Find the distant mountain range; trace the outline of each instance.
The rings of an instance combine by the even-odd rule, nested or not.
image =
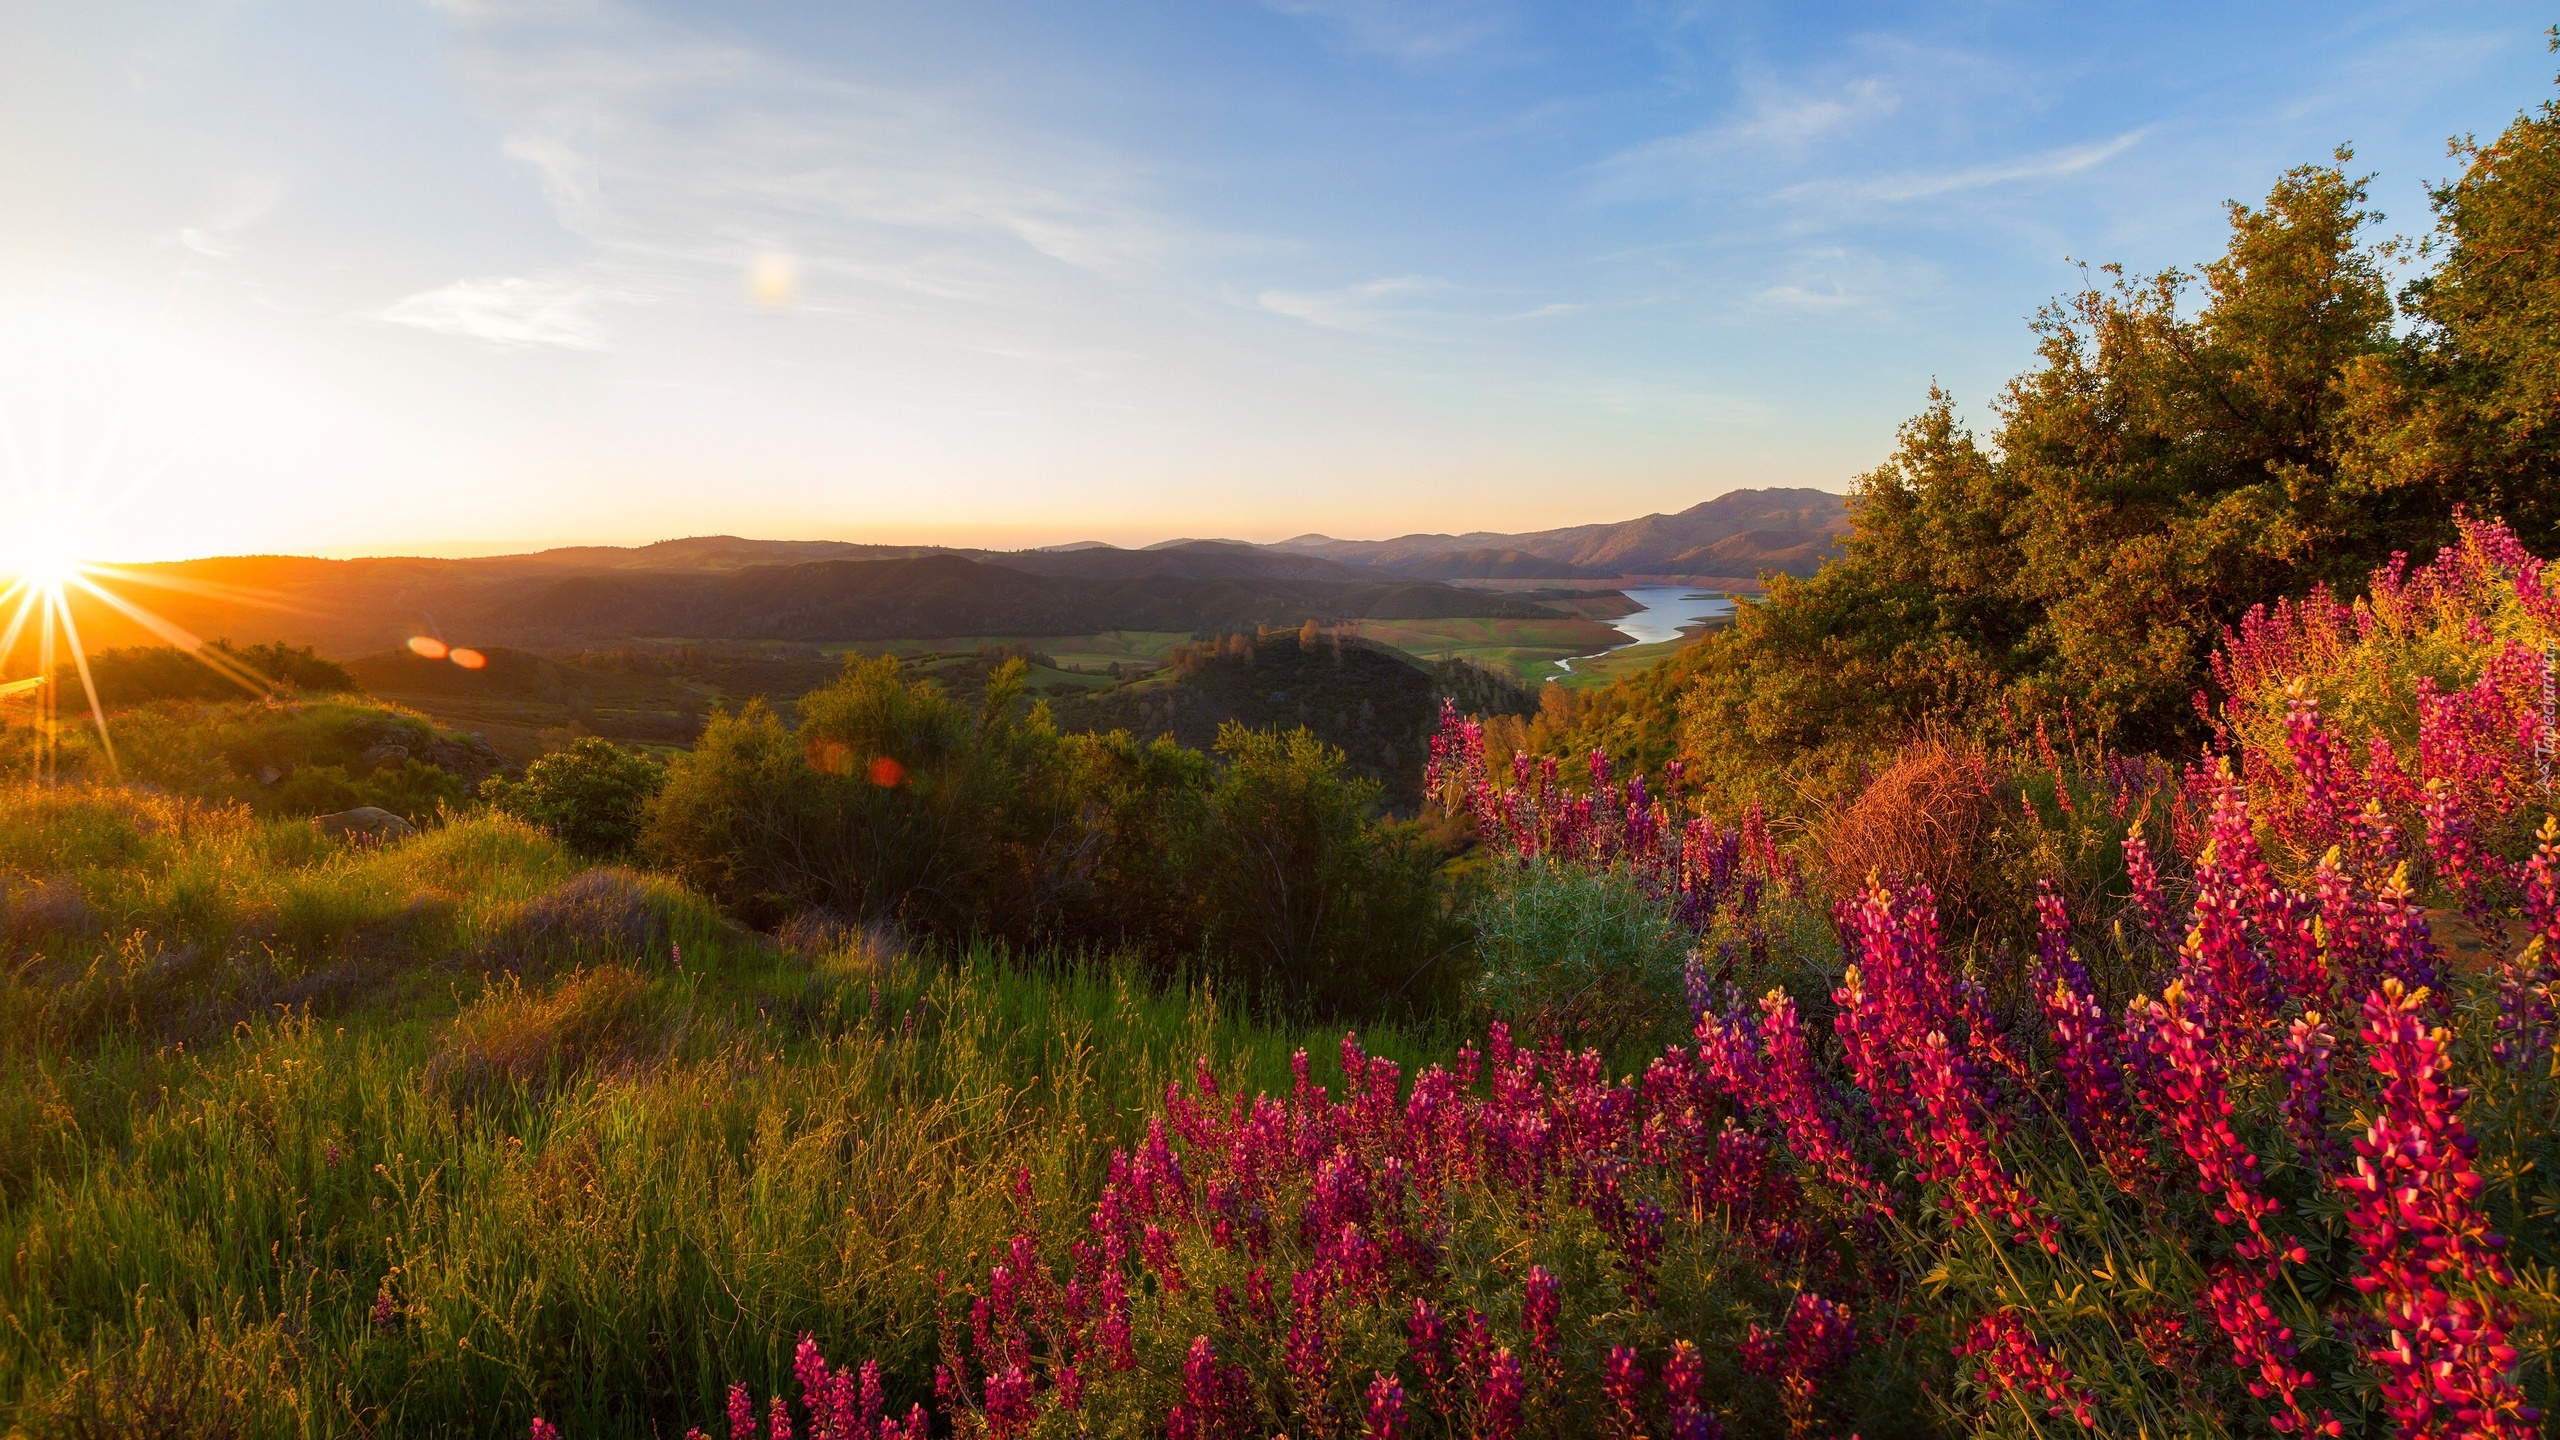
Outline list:
[[[1590,582],[1622,577],[1675,577],[1747,584],[1765,570],[1807,573],[1835,550],[1846,525],[1843,497],[1812,490],[1737,491],[1675,514],[1526,534],[1413,535],[1377,542],[1306,535],[1274,545],[1186,539],[1135,550],[1094,543],[1013,552],[709,536],[631,547],[583,546],[477,559],[242,557],[124,567],[135,598],[200,636],[314,645],[331,654],[364,654],[424,633],[468,643],[569,648],[649,638],[830,641],[1088,634],[1111,630],[1204,631],[1320,620],[1546,617],[1554,613],[1528,597],[1451,582]],[[82,605],[80,622],[93,647],[147,642],[132,623],[98,605]]]
[[[1653,514],[1625,522],[1576,526],[1526,534],[1419,534],[1378,541],[1342,540],[1312,533],[1279,542],[1272,548],[1420,578],[1583,578],[1646,575],[1750,578],[1765,570],[1806,576],[1834,554],[1849,529],[1845,496],[1812,489],[1737,490],[1674,514]],[[1561,569],[1533,571],[1539,563]]]

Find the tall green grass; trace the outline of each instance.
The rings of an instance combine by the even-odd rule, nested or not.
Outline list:
[[[1202,986],[1153,987],[1126,969],[973,952],[936,961],[859,947],[803,958],[735,929],[663,882],[649,892],[680,952],[602,948],[502,970],[511,924],[580,868],[541,835],[497,818],[464,819],[384,850],[347,849],[233,812],[101,791],[0,799],[0,870],[68,875],[95,911],[90,931],[16,940],[0,1004],[0,1409],[27,1433],[518,1434],[537,1411],[583,1435],[674,1433],[714,1417],[728,1381],[780,1382],[793,1336],[811,1330],[836,1354],[876,1354],[903,1398],[929,1396],[940,1272],[966,1275],[1015,1227],[1017,1174],[1060,1226],[1096,1193],[1110,1148],[1139,1134],[1167,1085],[1205,1058],[1227,1079],[1284,1090],[1301,1043],[1328,1073],[1339,1032],[1294,1033],[1232,1013]],[[391,974],[389,985],[258,1007],[238,975],[265,966],[305,976],[352,964]],[[1439,1048],[1436,1036],[1364,1036],[1373,1049],[1409,1060]],[[439,1058],[483,1058],[478,1085],[429,1084]],[[169,1024],[171,1015],[220,1012],[227,994],[236,1014],[218,1032]],[[194,968],[154,967],[176,945],[197,948]]]

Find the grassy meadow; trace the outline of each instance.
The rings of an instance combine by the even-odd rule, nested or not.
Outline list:
[[[669,883],[587,866],[523,825],[482,814],[379,849],[318,840],[307,824],[112,789],[17,789],[0,798],[0,868],[18,889],[12,941],[33,951],[0,988],[0,1247],[0,1411],[29,1433],[146,1433],[151,1416],[233,1434],[518,1433],[537,1411],[586,1435],[670,1433],[715,1412],[730,1380],[778,1384],[797,1333],[882,1360],[900,1394],[930,1390],[937,1272],[965,1272],[1016,1224],[1015,1176],[1028,1171],[1037,1205],[1064,1214],[1091,1202],[1109,1146],[1133,1140],[1166,1087],[1204,1059],[1234,1081],[1285,1091],[1296,1046],[1330,1056],[1334,1034],[1272,1028],[1223,1009],[1205,986],[1153,987],[1103,962],[1041,964],[980,950],[927,960],[861,931],[792,949],[743,931]],[[1428,1037],[1370,1033],[1371,1047],[1409,1057],[1433,1048]]]

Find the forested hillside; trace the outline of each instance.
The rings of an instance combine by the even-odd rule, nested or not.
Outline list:
[[[2462,175],[2435,190],[2436,224],[2421,272],[2395,293],[2388,278],[2398,260],[2349,155],[2287,173],[2259,204],[2232,205],[2226,253],[2198,269],[2132,277],[2109,267],[2037,318],[2040,362],[1990,401],[1988,434],[1966,427],[1955,396],[1933,392],[1886,461],[1854,482],[1845,554],[1808,579],[1780,578],[1697,658],[1681,697],[1682,748],[1721,785],[1779,800],[1799,781],[1846,784],[1858,760],[1928,725],[1977,736],[2062,716],[2128,749],[2176,754],[2209,734],[2197,704],[2212,647],[2254,608],[2323,588],[2345,594],[2398,553],[2421,559],[2452,540],[2457,514],[2501,517],[2539,554],[2560,538],[2560,111],[2547,104],[2489,143],[2461,152]]]

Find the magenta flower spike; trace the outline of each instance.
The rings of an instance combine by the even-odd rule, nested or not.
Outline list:
[[[1612,1440],[1635,1440],[1643,1431],[1642,1396],[1646,1375],[1632,1346],[1616,1345],[1609,1351],[1602,1387],[1611,1409],[1604,1423]]]
[[[1506,1346],[1496,1350],[1491,1358],[1479,1397],[1481,1416],[1479,1431],[1484,1440],[1518,1440],[1522,1424],[1525,1389],[1522,1366]]]
[[[1562,1285],[1544,1266],[1533,1266],[1525,1280],[1523,1296],[1523,1325],[1530,1356],[1541,1391],[1551,1395],[1562,1385],[1563,1363],[1559,1343]]]
[[[1394,1377],[1382,1371],[1377,1373],[1365,1392],[1364,1433],[1368,1440],[1400,1440],[1405,1428],[1405,1393]]]
[[[2467,1094],[2446,1082],[2445,1031],[2425,1024],[2426,994],[2388,980],[2365,1001],[2362,1034],[2371,1068],[2382,1082],[2375,1115],[2355,1147],[2355,1168],[2338,1183],[2351,1200],[2347,1223],[2363,1255],[2356,1288],[2376,1305],[2385,1337],[2365,1354],[2382,1375],[2384,1406],[2403,1435],[2521,1437],[2535,1434],[2540,1416],[2528,1406],[2514,1372],[2520,1356],[2506,1338],[2516,1322],[2515,1307],[2497,1294],[2515,1283],[2502,1254],[2506,1241],[2491,1231],[2478,1200],[2485,1184],[2469,1160],[2474,1147],[2457,1113]]]
[[[1723,1434],[1720,1420],[1703,1404],[1704,1366],[1695,1346],[1685,1340],[1676,1341],[1662,1371],[1667,1397],[1668,1440],[1715,1440]]]
[[[2147,1098],[2197,1171],[2199,1189],[2213,1202],[2216,1223],[2246,1230],[2234,1249],[2242,1264],[2224,1269],[2213,1285],[2209,1308],[2230,1342],[2253,1397],[2277,1400],[2281,1409],[2268,1423],[2285,1434],[2337,1434],[2338,1426],[2325,1408],[2314,1416],[2301,1399],[2315,1379],[2296,1363],[2297,1348],[2290,1328],[2282,1324],[2264,1297],[2271,1276],[2307,1258],[2299,1243],[2265,1228],[2283,1207],[2263,1192],[2258,1159],[2234,1132],[2222,1061],[2179,983],[2173,983],[2159,1000],[2137,1000],[2128,1015],[2128,1027],[2141,1034],[2154,1055],[2156,1094]]]
[[[2005,1310],[1983,1317],[1953,1351],[1958,1358],[1973,1358],[1981,1362],[1972,1377],[1996,1400],[2021,1391],[2046,1402],[2045,1413],[2054,1418],[2069,1417],[2084,1428],[2096,1427],[2095,1398],[2029,1331],[2017,1312]]]
[[[529,1440],[561,1440],[560,1431],[539,1415],[532,1417],[529,1428]]]
[[[728,1394],[727,1415],[731,1440],[756,1440],[757,1425],[754,1405],[751,1394],[743,1383],[733,1383]]]

